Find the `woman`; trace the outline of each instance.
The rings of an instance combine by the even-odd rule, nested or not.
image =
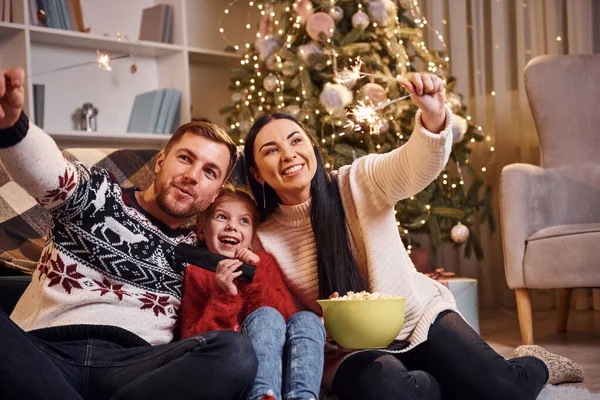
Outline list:
[[[280,114],[263,117],[256,121],[246,138],[245,157],[248,176],[263,222],[256,233],[261,246],[276,258],[293,293],[305,307],[319,313],[316,300],[337,292],[368,290],[404,296],[406,300],[406,317],[404,326],[397,339],[406,342],[404,349],[371,350],[349,354],[339,348],[327,354],[324,382],[341,399],[439,399],[447,395],[464,399],[535,399],[548,378],[552,384],[564,380],[562,373],[577,366],[536,346],[519,348],[521,358],[506,361],[492,349],[471,329],[457,312],[453,296],[446,288],[415,270],[400,239],[394,216],[394,203],[421,191],[436,178],[447,161],[452,145],[452,116],[445,104],[443,83],[437,76],[414,73],[404,85],[420,110],[416,116],[415,129],[409,141],[402,147],[386,154],[366,156],[330,175],[325,171],[315,139],[295,118]]]

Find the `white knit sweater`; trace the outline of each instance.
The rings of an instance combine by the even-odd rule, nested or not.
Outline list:
[[[404,146],[386,154],[371,154],[357,159],[352,165],[342,167],[336,175],[350,232],[355,241],[354,253],[362,275],[366,280],[370,291],[404,296],[406,300],[406,317],[404,325],[397,339],[410,341],[410,345],[401,351],[406,351],[425,341],[430,326],[440,312],[444,310],[457,310],[454,298],[447,288],[417,271],[411,261],[401,241],[394,213],[394,205],[400,200],[418,193],[437,177],[447,162],[452,147],[452,114],[447,107],[445,130],[439,134],[433,134],[424,128],[421,121],[421,112],[417,113],[414,132]],[[257,234],[261,246],[268,252],[274,255],[282,269],[288,285],[295,296],[305,307],[320,314],[320,309],[316,301],[318,297],[318,281],[315,240],[311,224],[311,199],[302,204],[293,206],[280,205],[274,214],[259,227]]]

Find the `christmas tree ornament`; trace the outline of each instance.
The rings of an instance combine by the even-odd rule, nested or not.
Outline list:
[[[295,11],[297,16],[300,17],[300,22],[303,23],[307,22],[308,18],[314,13],[314,9],[311,0],[299,0],[294,3],[293,8]]]
[[[465,135],[468,130],[468,124],[467,120],[460,116],[455,114],[453,117],[452,134],[453,132],[453,142],[456,143],[461,142],[464,138]]]
[[[446,93],[446,99],[449,106],[454,113],[462,109],[462,103],[460,98],[457,94],[450,92],[451,93]]]
[[[241,93],[237,92],[236,92],[232,94],[231,99],[232,102],[235,103],[241,102],[243,98],[243,95]]]
[[[298,67],[294,62],[290,61],[285,61],[282,66],[282,73],[286,76],[290,77],[296,75],[298,71]]]
[[[387,120],[383,120],[380,124],[379,128],[379,132],[382,133],[384,133],[388,131],[390,126],[389,122]]]
[[[270,13],[265,13],[265,14],[261,19],[261,21],[259,27],[259,34],[264,37],[265,36],[271,33],[272,29],[272,22],[271,18]]]
[[[278,65],[278,63],[275,57],[276,56],[270,55],[272,56],[267,57],[265,61],[265,65],[269,71],[274,71],[277,69]]]
[[[246,134],[248,133],[252,126],[252,124],[251,122],[247,120],[244,120],[240,122],[240,128],[239,126],[240,131]]]
[[[463,243],[467,241],[470,235],[470,231],[469,230],[466,226],[459,222],[459,223],[452,228],[450,234],[451,238],[455,243],[459,244]]]
[[[369,16],[365,13],[361,11],[358,11],[353,15],[351,20],[352,24],[353,27],[359,29],[366,29],[370,23]]]
[[[333,18],[336,23],[340,22],[344,17],[344,13],[343,9],[339,6],[333,6],[329,11],[329,15]]]
[[[359,93],[359,97],[367,103],[370,103],[374,105],[378,105],[385,102],[387,99],[387,94],[385,90],[381,85],[374,83],[367,83],[361,87]]]
[[[315,41],[324,41],[324,38],[329,39],[332,37],[335,29],[335,22],[333,18],[327,13],[323,12],[319,12],[312,15],[308,18],[306,29],[307,34]]]
[[[342,84],[332,83],[327,82],[324,86],[319,98],[319,101],[328,112],[338,113],[343,112],[345,107],[353,101],[353,95],[351,91]]]
[[[349,89],[352,89],[356,85],[357,81],[360,77],[353,70],[349,70],[345,68],[345,69],[336,72],[334,80],[338,83],[343,85]]]
[[[270,56],[274,53],[276,49],[280,46],[279,41],[275,38],[264,39],[258,38],[255,42],[255,46],[258,50],[259,54],[259,59],[262,61],[266,60]]]
[[[310,56],[315,55],[324,54],[322,49],[318,42],[314,41],[309,42],[309,43],[302,45],[298,47],[298,55],[301,60],[306,64],[308,64]]]
[[[269,92],[274,92],[277,88],[278,84],[278,80],[276,76],[272,75],[268,75],[263,81],[263,88]]]
[[[294,118],[298,118],[300,114],[300,107],[296,105],[293,105],[289,106],[284,109],[285,113],[294,117]]]
[[[371,21],[378,24],[379,26],[386,27],[389,25],[393,24],[397,11],[396,5],[390,0],[374,0],[369,3],[368,8],[368,13]]]

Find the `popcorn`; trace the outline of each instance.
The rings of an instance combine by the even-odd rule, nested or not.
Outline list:
[[[366,291],[362,291],[357,293],[350,291],[345,295],[340,297],[329,299],[339,301],[348,300],[365,300],[388,299],[399,299],[403,296],[399,296],[387,294],[383,294],[378,292],[370,293]]]

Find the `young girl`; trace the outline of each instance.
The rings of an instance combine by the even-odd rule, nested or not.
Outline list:
[[[215,330],[239,330],[251,339],[258,359],[258,370],[255,382],[248,399],[318,399],[323,366],[325,331],[323,324],[317,315],[309,311],[297,312],[293,300],[282,279],[278,264],[270,254],[263,252],[254,253],[249,250],[258,218],[258,211],[251,195],[241,187],[225,186],[213,204],[200,215],[196,233],[210,251],[230,258],[219,262],[215,273],[188,265],[184,279],[184,289],[181,318],[181,336],[185,338],[204,332]],[[257,269],[252,283],[246,284],[235,280],[241,273],[236,271],[244,261],[256,265]]]

